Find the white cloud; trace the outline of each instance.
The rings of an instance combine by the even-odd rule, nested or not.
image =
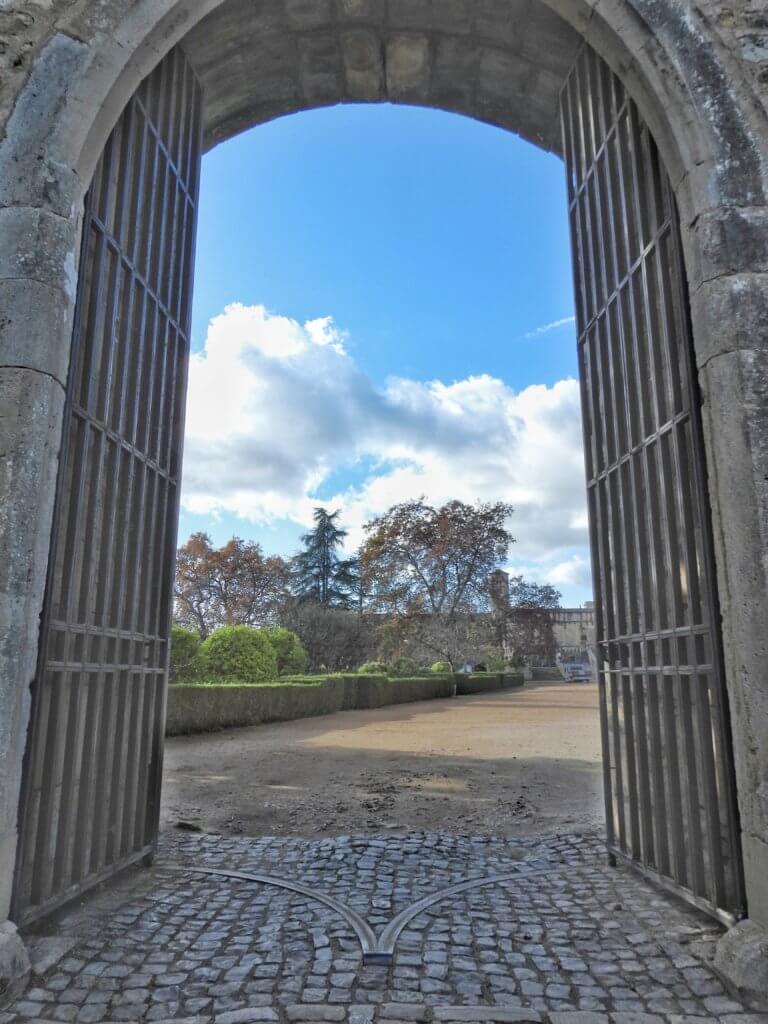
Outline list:
[[[540,326],[523,335],[524,339],[529,340],[541,336],[566,325],[571,325],[575,324],[575,316],[571,316],[562,318]]]
[[[531,563],[519,565],[513,563],[508,568],[511,574],[519,573],[537,582],[549,583],[557,587],[570,587],[592,589],[591,566],[589,555],[586,551],[573,553],[570,557],[555,562],[545,559],[538,563]]]
[[[322,503],[342,508],[352,545],[361,540],[363,522],[396,502],[424,495],[437,504],[455,497],[465,501],[506,499],[516,507],[510,528],[517,539],[514,558],[536,562],[551,582],[580,582],[585,578],[570,553],[587,545],[578,382],[569,378],[550,386],[532,385],[516,393],[499,379],[484,374],[451,383],[436,380],[425,382],[395,377],[378,389],[347,352],[345,337],[328,317],[304,323],[271,314],[261,306],[234,305],[211,322],[204,351],[191,357],[182,502],[189,511],[206,514],[231,513],[257,524],[286,519],[309,525],[318,488],[342,467],[366,467],[355,483]]]

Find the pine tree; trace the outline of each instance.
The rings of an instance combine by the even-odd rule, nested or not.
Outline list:
[[[356,558],[340,559],[338,552],[348,532],[337,525],[340,510],[330,513],[320,506],[314,509],[315,528],[301,537],[304,549],[292,559],[294,591],[298,597],[316,602],[326,608],[348,608],[355,602],[359,576]]]

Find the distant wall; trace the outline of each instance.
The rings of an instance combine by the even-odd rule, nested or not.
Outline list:
[[[397,679],[368,675],[333,676],[315,681],[288,681],[274,684],[205,686],[171,685],[168,690],[166,735],[177,735],[317,716],[344,710],[371,709],[395,704],[451,697],[457,694],[488,692],[523,685],[523,675],[486,673],[469,676],[438,675]]]

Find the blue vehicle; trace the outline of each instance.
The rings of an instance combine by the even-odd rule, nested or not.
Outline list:
[[[582,662],[562,662],[561,667],[565,680],[571,682],[588,682],[592,680],[592,674],[590,664]]]

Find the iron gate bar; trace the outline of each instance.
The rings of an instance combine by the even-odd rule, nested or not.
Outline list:
[[[617,77],[585,43],[560,96],[575,281],[575,296],[596,618],[608,849],[723,920],[732,921],[745,911],[733,765],[722,658],[697,385],[678,220],[673,193],[652,136]]]
[[[25,759],[13,914],[18,923],[27,923],[125,866],[152,854],[157,832],[164,724],[172,565],[174,560],[201,134],[201,89],[182,51],[176,47],[141,84],[108,139],[86,199],[80,278],[65,408],[65,420],[38,668],[32,691],[31,729]]]

